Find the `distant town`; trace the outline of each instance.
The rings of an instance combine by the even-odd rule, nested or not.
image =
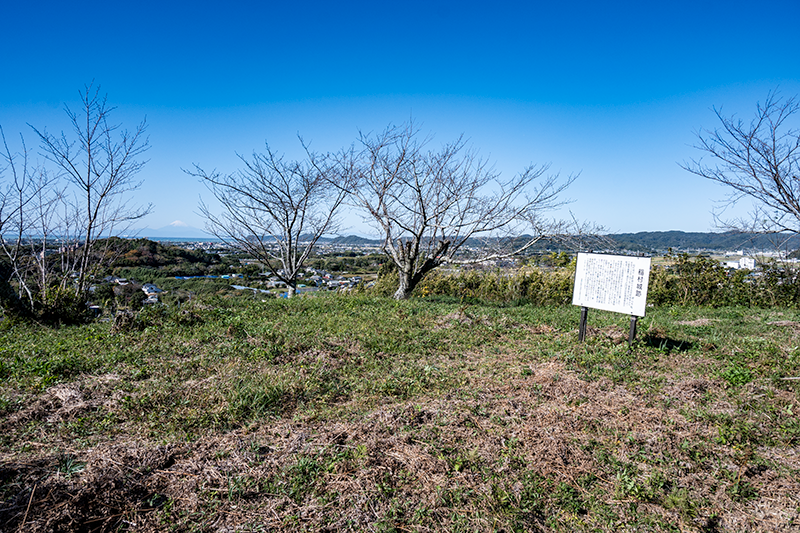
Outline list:
[[[713,254],[761,256],[789,259],[794,251],[800,249],[800,238],[796,235],[778,234],[768,235],[762,234],[701,232],[665,231],[656,232],[622,233],[605,235],[605,250],[594,250],[618,253],[632,253],[648,255],[662,255],[666,253]],[[319,239],[316,249],[321,256],[347,252],[353,252],[365,254],[382,252],[382,241],[358,236],[341,236]],[[230,253],[233,249],[218,239],[188,238],[184,239],[173,237],[168,238],[150,237],[153,241],[166,242],[190,250],[201,250],[211,253]],[[545,240],[530,248],[532,253],[560,251],[567,249],[562,242]],[[481,245],[476,241],[473,247]]]

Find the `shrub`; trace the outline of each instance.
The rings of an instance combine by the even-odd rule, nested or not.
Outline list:
[[[655,305],[710,306],[756,306],[765,307],[778,306],[797,307],[800,303],[800,277],[795,269],[780,263],[769,263],[762,266],[759,272],[744,270],[731,271],[709,257],[682,254],[674,257],[674,265],[667,267],[656,265],[651,269],[648,292],[648,302]],[[414,292],[414,296],[448,296],[462,300],[477,299],[486,301],[526,303],[536,305],[565,305],[571,302],[574,282],[575,262],[571,261],[564,267],[550,268],[528,267],[515,270],[461,270],[453,271],[433,270],[421,281]],[[376,294],[389,296],[397,289],[397,275],[392,265],[388,263],[381,268],[377,282],[372,290]],[[562,264],[566,263],[558,256],[554,256]]]
[[[44,292],[41,304],[36,314],[40,320],[47,323],[60,324],[78,324],[87,322],[93,317],[87,306],[89,296],[85,293],[76,294],[74,289],[56,286],[50,288]]]
[[[513,271],[500,271],[482,272],[473,270],[454,273],[432,272],[425,277],[417,288],[415,294],[423,296],[449,296],[461,298],[476,298],[487,301],[508,302],[523,302],[538,305],[561,305],[571,302],[574,279],[574,263],[571,267],[552,270],[530,268]]]
[[[135,310],[140,309],[147,297],[142,290],[142,286],[137,284],[130,283],[126,285],[120,285],[114,288],[114,292],[116,296],[116,301],[119,307],[128,307]]]

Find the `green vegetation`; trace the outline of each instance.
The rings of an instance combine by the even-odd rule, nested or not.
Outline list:
[[[709,258],[681,255],[651,273],[649,316],[640,320],[639,339],[627,349],[627,317],[593,310],[587,341],[577,343],[578,309],[570,305],[575,262],[566,253],[537,256],[520,270],[435,270],[423,279],[409,301],[392,300],[397,282],[393,267],[384,263],[374,288],[282,300],[231,290],[229,278],[176,279],[175,275],[243,274],[245,284],[258,284],[258,266],[241,264],[240,257],[193,252],[144,240],[108,242],[119,259],[106,273],[158,284],[161,303],[140,308],[141,286],[98,283],[91,298],[113,312],[57,328],[48,325],[85,312],[85,306],[68,291],[48,307],[54,318],[37,322],[8,315],[0,325],[0,522],[20,531],[77,530],[203,531],[227,527],[237,530],[516,531],[653,531],[792,530],[799,522],[800,463],[795,452],[800,443],[800,378],[798,288],[793,271],[771,264],[758,274],[728,271]],[[374,269],[380,257],[355,253],[312,258],[330,270]]]
[[[211,254],[198,250],[188,250],[181,247],[168,245],[146,239],[107,239],[115,243],[114,248],[119,255],[114,262],[114,267],[159,267],[191,264],[195,265],[202,264],[207,265],[218,264],[223,260],[217,253]]]
[[[402,301],[361,293],[256,301],[239,298],[201,298],[176,306],[147,307],[127,323],[99,322],[56,329],[8,319],[0,323],[0,455],[0,521],[13,530],[75,530],[204,531],[228,527],[236,530],[519,531],[787,531],[797,527],[800,463],[795,452],[800,443],[800,356],[796,344],[800,312],[787,308],[658,306],[640,321],[640,336],[629,354],[625,340],[628,317],[595,311],[586,343],[576,343],[579,310],[569,305],[537,306],[483,299],[483,282],[462,298],[434,294]]]
[[[800,304],[800,283],[797,269],[791,265],[775,262],[762,265],[758,271],[741,270],[731,271],[713,259],[702,256],[694,257],[687,254],[667,255],[670,266],[654,266],[650,275],[648,302],[656,306],[674,305],[687,306],[692,305],[718,307],[725,306],[743,306],[769,308],[775,306],[797,308]],[[425,277],[415,291],[416,296],[447,296],[470,302],[479,300],[510,303],[526,303],[534,305],[561,305],[572,301],[575,262],[573,258],[564,253],[558,254],[553,253],[533,258],[529,262],[538,265],[518,269],[436,271]],[[385,268],[379,272],[379,281],[375,288],[377,294],[389,295],[397,281],[390,269]]]

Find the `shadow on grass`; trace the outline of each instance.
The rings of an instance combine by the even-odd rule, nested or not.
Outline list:
[[[666,353],[681,352],[689,351],[694,345],[693,343],[685,340],[681,340],[656,334],[647,334],[641,339],[645,346],[655,348]]]

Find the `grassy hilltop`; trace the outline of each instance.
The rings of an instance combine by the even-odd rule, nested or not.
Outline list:
[[[626,346],[627,316],[591,311],[588,341],[577,344],[577,307],[517,305],[432,296],[398,302],[366,293],[287,300],[210,299],[144,310],[133,320],[54,328],[7,320],[0,324],[0,530],[5,531],[700,531],[796,531],[800,526],[800,400],[799,312],[795,310],[661,306],[648,311],[631,353]]]

